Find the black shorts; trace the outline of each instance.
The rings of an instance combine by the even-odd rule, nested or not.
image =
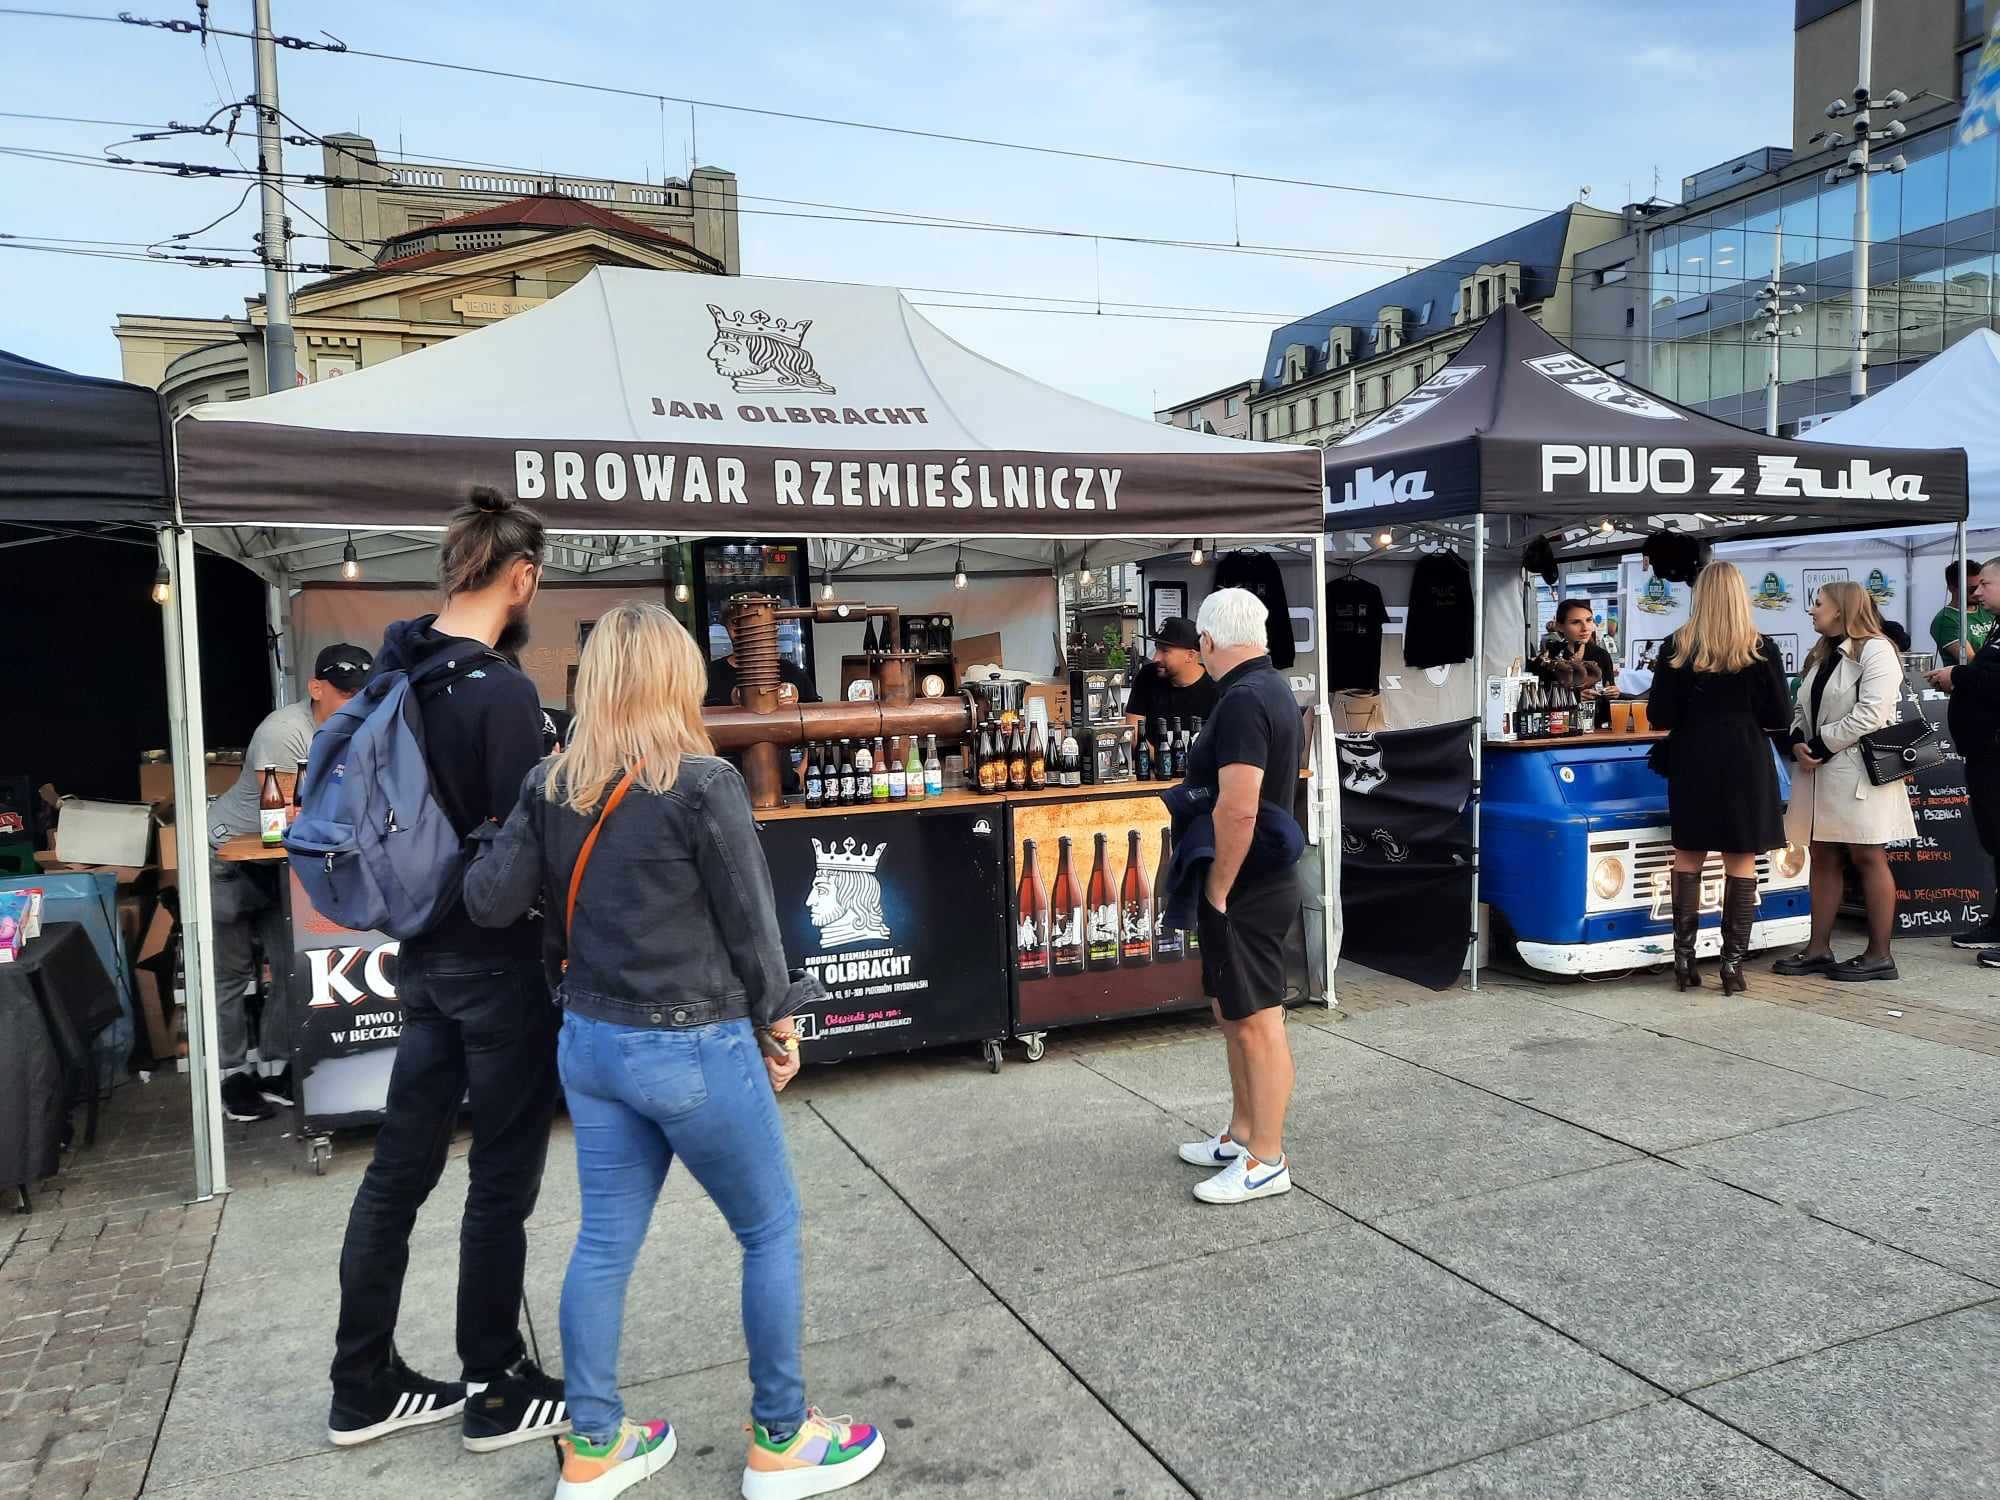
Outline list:
[[[1295,867],[1247,884],[1240,880],[1230,893],[1227,912],[1217,912],[1203,895],[1198,907],[1198,930],[1204,992],[1217,1000],[1223,1019],[1242,1022],[1262,1010],[1282,1005],[1286,994],[1285,941],[1301,906]]]

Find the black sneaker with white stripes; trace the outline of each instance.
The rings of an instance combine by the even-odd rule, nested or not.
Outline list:
[[[571,1431],[562,1382],[541,1371],[525,1354],[500,1378],[482,1387],[469,1388],[464,1411],[464,1447],[471,1452],[490,1452],[523,1442],[560,1436]]]
[[[458,1415],[466,1405],[466,1387],[460,1383],[435,1381],[412,1370],[397,1356],[388,1371],[375,1385],[359,1392],[335,1392],[329,1417],[328,1437],[337,1446],[356,1446],[406,1428],[433,1424]]]

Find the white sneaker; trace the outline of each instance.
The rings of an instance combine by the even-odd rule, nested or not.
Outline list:
[[[1292,1187],[1287,1158],[1274,1167],[1254,1160],[1246,1151],[1240,1154],[1215,1176],[1196,1185],[1192,1192],[1199,1201],[1215,1204],[1234,1204],[1287,1193]]]
[[[1232,1140],[1225,1143],[1222,1132],[1203,1140],[1181,1144],[1178,1152],[1180,1159],[1188,1164],[1211,1168],[1222,1167],[1242,1156],[1244,1151]]]

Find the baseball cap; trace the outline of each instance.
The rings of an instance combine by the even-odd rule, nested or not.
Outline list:
[[[346,643],[337,643],[321,649],[315,661],[313,678],[326,681],[342,693],[354,693],[366,681],[373,667],[372,653],[362,647]]]
[[[1172,617],[1160,623],[1154,632],[1152,639],[1155,647],[1170,647],[1194,650],[1199,650],[1200,634],[1194,622],[1184,617]]]

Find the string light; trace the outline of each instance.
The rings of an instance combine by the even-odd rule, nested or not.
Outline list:
[[[342,579],[351,582],[361,578],[362,570],[357,551],[350,532],[343,548],[340,572]]]
[[[820,597],[824,601],[829,601],[835,598],[835,588],[831,577],[830,568],[823,570],[823,579]]]
[[[684,581],[676,582],[673,592],[673,596],[676,603],[684,604],[688,603],[691,597],[691,591],[688,584]]]
[[[1087,547],[1082,554],[1082,564],[1079,574],[1080,586],[1087,588],[1091,586],[1094,580],[1094,573],[1089,564]]]
[[[1392,531],[1386,528],[1375,534],[1374,543],[1377,548],[1385,549],[1391,546],[1394,539]]]
[[[151,589],[151,599],[156,605],[165,606],[172,600],[172,589],[169,571],[165,563],[161,562],[157,567]]]
[[[954,571],[952,579],[953,589],[962,590],[968,586],[968,578],[963,568],[962,559],[962,547],[955,554]]]
[[[1202,539],[1196,538],[1189,555],[1190,566],[1197,567],[1205,566],[1206,554]]]
[[[1600,521],[1596,529],[1600,535],[1611,535],[1615,529],[1613,522],[1608,516]]]

